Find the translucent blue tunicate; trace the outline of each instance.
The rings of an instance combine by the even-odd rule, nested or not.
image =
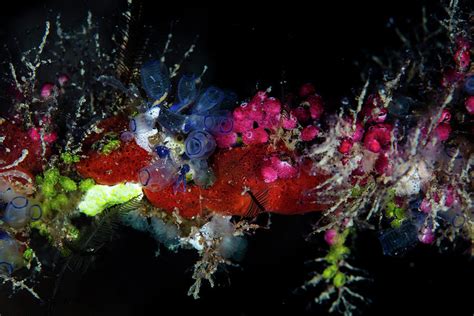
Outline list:
[[[16,196],[8,203],[3,217],[3,221],[7,223],[10,226],[14,228],[19,228],[24,227],[28,223],[31,218],[31,215],[29,206],[29,202],[27,198],[23,196]]]
[[[213,134],[221,135],[222,134],[227,134],[233,131],[233,120],[232,116],[230,112],[224,111],[219,111],[219,112],[208,114],[204,117],[204,128]]]
[[[163,159],[169,156],[170,154],[170,149],[167,147],[163,145],[158,145],[155,147],[155,151],[158,156],[159,157]]]
[[[157,120],[160,125],[164,127],[167,131],[173,134],[182,132],[184,127],[186,118],[182,115],[175,113],[163,108],[160,113]]]
[[[190,114],[192,115],[188,115],[185,117],[185,121],[183,125],[183,131],[184,133],[188,133],[194,130],[205,130],[204,125],[204,116],[202,115]]]
[[[410,110],[414,105],[415,104],[414,100],[408,97],[402,96],[395,98],[390,104],[388,108],[389,113],[395,116],[400,117],[404,117],[408,114],[409,114]]]
[[[0,274],[8,275],[12,273],[15,269],[23,265],[23,260],[22,255],[20,251],[20,244],[16,240],[12,238],[7,234],[1,230],[0,235]]]
[[[213,185],[216,179],[214,172],[212,170],[208,164],[207,160],[203,159],[194,159],[189,162],[193,170],[193,180],[195,184],[203,188],[209,187]]]
[[[242,261],[245,255],[248,243],[245,237],[241,236],[236,236],[230,235],[222,238],[219,248],[219,252],[224,258],[228,259],[232,259],[236,261]]]
[[[190,171],[190,167],[188,164],[184,164],[180,169],[178,175],[178,177],[173,187],[173,191],[175,194],[179,191],[184,192],[186,192],[186,174]]]
[[[474,95],[474,75],[469,75],[471,76],[466,77],[464,84],[464,89],[466,93],[470,95]]]
[[[205,131],[192,131],[188,136],[185,141],[185,152],[187,156],[191,159],[205,159],[209,157],[215,150],[216,144],[214,137],[209,133]]]
[[[122,216],[122,223],[134,229],[145,232],[146,231],[148,231],[149,225],[146,217],[142,216],[141,214],[136,211],[131,211]]]
[[[417,227],[409,221],[405,221],[399,228],[394,228],[383,231],[379,238],[380,243],[381,243],[384,255],[388,255],[391,256],[396,255],[410,247],[415,245],[418,241]]]
[[[200,96],[198,100],[196,105],[192,109],[192,113],[199,114],[203,114],[211,111],[223,101],[225,97],[225,93],[221,90],[215,87],[210,86]]]
[[[155,192],[160,191],[164,189],[173,183],[177,178],[177,169],[169,157],[164,159],[160,159],[151,165],[141,169],[139,172],[139,181],[143,187],[151,191]]]
[[[122,92],[131,98],[138,97],[138,92],[136,88],[137,87],[132,87],[131,89],[127,88],[121,81],[116,78],[111,76],[102,75],[97,78],[98,81],[102,83],[103,86],[109,86]]]
[[[138,134],[144,134],[149,132],[154,129],[155,125],[155,122],[149,118],[144,114],[139,114],[131,119],[129,127],[131,132]]]
[[[8,183],[1,180],[0,181],[0,203],[7,204],[16,194],[14,190],[8,185]]]
[[[178,98],[181,103],[186,104],[186,105],[191,103],[194,102],[197,97],[198,93],[198,88],[196,82],[196,76],[194,75],[183,75],[180,80],[178,84]]]
[[[205,130],[215,135],[219,135],[226,134],[230,133],[233,129],[233,119],[231,114],[227,111],[218,111],[203,115],[199,115],[193,114],[186,117],[184,126],[183,131],[187,133],[193,130]]]
[[[160,102],[163,101],[162,98],[166,97],[170,89],[170,81],[169,74],[168,70],[164,64],[157,60],[153,60],[147,62],[142,65],[141,70],[141,79],[143,87],[147,94],[150,99],[156,101],[160,100]]]
[[[181,111],[196,100],[198,93],[198,88],[196,83],[196,79],[197,79],[195,75],[183,75],[179,81],[177,90],[178,98],[179,102],[170,107],[170,111],[177,112]]]
[[[442,218],[455,228],[459,228],[458,229],[463,227],[467,221],[467,220],[466,216],[459,210],[451,209],[447,211],[440,214],[441,219]]]
[[[151,220],[151,224],[149,230],[153,237],[158,241],[163,244],[168,248],[173,249],[178,246],[179,242],[179,233],[178,229],[175,225],[166,223],[161,219],[154,216]]]

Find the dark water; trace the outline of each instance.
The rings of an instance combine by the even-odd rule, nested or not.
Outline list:
[[[307,81],[312,81],[331,107],[337,107],[341,97],[354,95],[352,88],[361,88],[360,70],[353,61],[366,62],[366,52],[380,53],[401,48],[400,40],[386,25],[390,16],[400,23],[400,29],[409,30],[413,21],[420,21],[422,1],[379,1],[375,4],[349,4],[335,0],[333,5],[298,5],[290,8],[291,3],[258,8],[226,3],[222,9],[186,8],[166,8],[151,3],[147,5],[147,20],[165,37],[171,21],[179,19],[175,32],[179,47],[186,48],[196,35],[200,35],[197,52],[190,62],[198,67],[205,63],[211,68],[205,81],[236,91],[241,97],[249,97],[256,89],[271,86],[278,97],[282,89],[277,83],[283,79],[288,81],[287,91]],[[197,258],[193,251],[163,252],[158,258],[153,257],[157,246],[149,236],[124,229],[118,238],[103,250],[100,257],[85,275],[66,273],[56,299],[54,315],[301,315],[323,315],[326,310],[309,304],[312,292],[296,294],[292,291],[304,282],[311,270],[304,262],[322,253],[323,245],[304,241],[315,215],[288,217],[276,216],[271,230],[259,232],[250,241],[247,255],[240,268],[218,276],[218,288],[210,289],[205,284],[200,300],[195,301],[186,295],[191,282],[192,266]],[[362,293],[373,301],[359,312],[364,315],[472,315],[474,311],[472,288],[474,281],[474,264],[463,254],[463,248],[441,254],[436,249],[420,245],[402,257],[384,257],[375,235],[363,234],[357,239],[354,264],[367,270],[375,280],[361,289]],[[92,1],[78,1],[66,4],[59,1],[35,2],[15,1],[10,9],[1,11],[0,32],[3,43],[10,43],[12,34],[21,35],[22,29],[41,25],[50,8],[60,11],[72,24],[82,20],[89,9],[97,16],[117,15],[124,6],[122,2],[104,1],[99,4]],[[8,299],[3,291],[0,296],[0,315],[45,315],[48,309],[23,293]],[[47,296],[52,290],[52,280],[46,279],[39,291]]]

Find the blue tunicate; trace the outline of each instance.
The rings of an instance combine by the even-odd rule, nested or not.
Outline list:
[[[175,225],[166,223],[160,218],[153,217],[151,220],[151,224],[149,228],[150,233],[152,234],[155,239],[163,244],[168,248],[173,249],[179,245],[179,233],[178,229]]]
[[[222,237],[222,241],[219,247],[219,251],[222,256],[227,259],[232,259],[236,261],[240,261],[244,258],[247,247],[247,240],[242,236],[235,236],[232,235],[228,236]]]
[[[474,75],[469,75],[471,76],[467,76],[464,83],[464,89],[466,93],[472,96],[473,94],[474,96]]]
[[[462,228],[465,224],[467,220],[464,214],[458,210],[451,209],[447,211],[440,214],[440,216],[453,226],[455,228]]]
[[[139,183],[147,189],[154,192],[160,191],[167,187],[176,180],[177,176],[177,169],[169,158],[165,158],[157,161],[151,165],[141,169],[139,172]]]
[[[229,112],[225,111],[221,111],[216,113],[208,114],[204,117],[204,128],[211,133],[219,135],[223,134],[227,134],[233,131],[233,119]]]
[[[184,133],[188,133],[194,130],[204,130],[204,116],[200,115],[193,114],[185,116],[185,121],[183,125],[183,131]]]
[[[5,204],[9,202],[16,194],[15,192],[7,183],[0,180],[0,203],[4,202],[3,203]]]
[[[389,113],[397,117],[404,117],[409,114],[410,110],[413,106],[415,104],[414,100],[408,97],[403,96],[399,96],[391,102],[388,108]]]
[[[196,100],[198,94],[198,90],[196,82],[196,75],[183,75],[179,81],[177,91],[179,103],[176,104],[170,107],[170,111],[177,112],[181,111]]]
[[[199,115],[193,114],[186,117],[183,129],[184,132],[187,133],[194,130],[205,130],[215,135],[219,135],[226,134],[230,133],[233,129],[233,119],[231,114],[227,111],[219,111],[203,115]]]
[[[138,97],[138,93],[136,92],[136,88],[134,89],[128,89],[121,81],[116,78],[111,76],[102,75],[97,78],[97,79],[100,83],[101,82],[104,87],[109,86],[122,92],[131,98],[136,97]]]
[[[131,119],[129,127],[131,132],[138,134],[144,134],[149,132],[154,129],[155,125],[154,121],[149,118],[144,114],[140,114]]]
[[[18,242],[14,239],[12,239],[9,235],[2,231],[0,234],[0,274],[4,274],[8,275],[12,273],[15,269],[23,265],[23,260],[22,255],[20,251],[20,246]]]
[[[188,164],[184,164],[181,168],[177,179],[173,187],[173,191],[175,195],[178,191],[185,192],[186,192],[186,174],[190,171],[190,167]]]
[[[185,152],[187,156],[191,159],[206,159],[214,152],[216,145],[215,139],[212,135],[205,131],[192,131],[188,136],[185,141]]]
[[[170,153],[170,151],[168,147],[162,145],[158,145],[155,147],[155,151],[158,156],[163,159],[164,158],[168,157]]]
[[[144,232],[148,230],[149,226],[148,222],[146,217],[143,216],[136,211],[131,211],[127,213],[122,217],[122,222],[126,225],[136,230],[142,231]]]
[[[143,64],[141,68],[141,79],[143,87],[147,94],[150,99],[156,101],[163,101],[162,98],[166,97],[170,88],[170,81],[169,74],[168,70],[164,64],[157,60],[153,60]]]
[[[166,109],[162,109],[159,116],[157,120],[159,124],[169,132],[174,134],[182,132],[185,124],[185,116],[170,111]]]
[[[120,140],[124,142],[129,142],[133,140],[134,138],[134,134],[132,132],[126,131],[124,132],[120,135]]]
[[[402,251],[416,244],[418,241],[417,227],[412,223],[406,220],[399,228],[388,229],[382,232],[379,238],[380,243],[381,243],[384,255],[388,255],[391,256],[399,254]]]
[[[196,105],[192,108],[192,113],[199,114],[203,114],[208,112],[212,110],[223,101],[225,97],[225,93],[221,90],[215,87],[209,87],[201,94]]]
[[[14,228],[21,228],[27,224],[31,217],[30,210],[28,206],[29,202],[27,198],[23,196],[16,196],[9,202],[5,210],[3,221],[7,223],[10,226]]]

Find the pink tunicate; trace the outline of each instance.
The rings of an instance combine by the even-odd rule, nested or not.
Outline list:
[[[260,128],[252,129],[248,130],[242,133],[242,140],[244,144],[249,145],[261,143],[264,143],[268,141],[268,135],[266,131],[263,128],[259,127]]]
[[[269,166],[263,166],[261,170],[261,174],[263,178],[265,183],[270,183],[275,181],[278,179],[278,175],[277,171],[273,168]]]
[[[52,143],[56,141],[57,139],[57,134],[54,132],[50,132],[52,133],[45,134],[44,137],[44,141],[48,143]]]
[[[356,128],[353,134],[352,133],[352,138],[353,142],[358,142],[361,140],[362,140],[364,133],[364,129],[361,123],[359,122],[356,123]]]
[[[234,132],[232,132],[227,134],[217,135],[215,137],[216,143],[218,148],[227,148],[231,147],[236,143],[237,139],[237,134]]]
[[[245,108],[246,107],[236,107],[233,112],[233,116],[234,120],[242,120],[246,118],[247,114]]]
[[[324,239],[329,246],[330,246],[334,245],[337,240],[337,235],[338,235],[336,230],[334,229],[330,229],[326,231],[324,235]]]
[[[309,95],[306,100],[309,104],[309,109],[311,118],[316,120],[319,119],[324,111],[322,99],[320,96],[313,95]]]
[[[41,139],[40,129],[38,128],[30,128],[28,132],[29,137],[34,141],[40,141]],[[43,136],[43,141],[47,143],[52,143],[56,141],[57,139],[57,134],[54,132],[50,132],[52,133],[45,133]]]
[[[254,104],[250,104],[251,108],[249,112],[248,110],[247,117],[247,118],[252,120],[255,121],[261,121],[264,117],[264,113],[262,109],[258,106]]]
[[[298,173],[298,169],[290,164],[289,162],[280,160],[278,157],[274,156],[270,158],[270,163],[272,168],[276,170],[278,174],[278,177],[283,179],[287,179],[295,177]]]
[[[446,88],[458,83],[463,77],[463,74],[451,68],[448,68],[444,73],[441,81],[441,85]]]
[[[295,178],[298,173],[298,169],[289,163],[285,161],[283,161],[279,164],[278,171],[277,169],[279,178],[286,179]]]
[[[437,123],[439,124],[442,123],[446,123],[450,122],[451,118],[451,114],[449,110],[445,109],[444,108]]]
[[[30,128],[28,132],[29,137],[34,141],[39,141],[40,139],[40,135],[37,128]]]
[[[424,228],[419,236],[420,243],[421,242],[425,244],[431,244],[434,242],[435,238],[434,234],[430,228]]]
[[[63,74],[59,75],[57,80],[58,80],[59,85],[62,87],[67,84],[70,79],[68,75],[66,74]]]
[[[450,185],[445,191],[445,205],[446,207],[450,207],[454,204],[455,200],[455,193],[452,187]]]
[[[258,91],[254,97],[252,98],[251,102],[260,103],[264,102],[268,97],[266,92],[264,91]]]
[[[302,85],[299,91],[299,96],[303,98],[313,94],[316,92],[315,88],[312,83],[307,83]]]
[[[467,111],[470,115],[474,115],[474,96],[469,96],[465,102],[465,107]]]
[[[425,199],[423,199],[420,205],[419,210],[424,213],[427,214],[431,212],[431,202],[429,200]]]
[[[470,64],[470,54],[469,50],[470,49],[465,46],[461,46],[455,53],[454,58],[459,70],[463,72],[467,70]]]
[[[340,144],[338,148],[338,151],[343,154],[348,154],[350,151],[353,145],[353,143],[350,139],[344,138],[346,139],[341,140]]]
[[[245,118],[246,119],[238,120],[234,120],[233,130],[237,132],[239,132],[243,133],[252,129],[253,129],[253,120]]]
[[[267,142],[269,138],[268,134],[265,130],[265,129],[261,127],[257,127],[259,128],[254,129],[255,139],[257,143],[265,143]]]
[[[386,120],[388,111],[387,110],[386,108],[374,108],[372,111],[372,121],[376,123],[382,123]]]
[[[440,123],[435,129],[435,133],[437,137],[440,141],[444,141],[448,139],[451,132],[451,127],[449,123]]]
[[[303,123],[308,122],[310,118],[310,115],[309,110],[302,106],[300,106],[293,110],[292,111],[293,115],[297,118],[298,122]]]
[[[271,97],[264,101],[263,106],[265,112],[273,114],[279,114],[281,110],[281,104],[279,100],[275,98]]]
[[[278,127],[280,122],[280,114],[278,113],[272,114],[274,113],[265,113],[263,118],[262,120],[257,122],[259,126],[264,128],[273,129]]]
[[[312,125],[309,125],[304,128],[301,133],[301,139],[304,141],[311,141],[317,136],[319,132],[318,128]]]
[[[386,149],[390,143],[391,139],[391,134],[392,126],[388,124],[377,124],[379,125],[371,126],[365,135],[364,142],[364,146],[369,150],[375,153],[377,153],[384,149]]]
[[[381,153],[383,154],[380,154],[375,163],[375,169],[377,173],[381,175],[383,174],[387,174],[389,170],[389,160],[387,156],[388,155]]]
[[[53,94],[54,88],[55,90],[55,85],[52,83],[46,83],[42,85],[40,94],[43,99],[46,99],[52,96]]]
[[[364,144],[366,148],[372,152],[377,153],[378,153],[381,151],[381,147],[380,142],[373,138],[369,139],[369,137],[365,142]]]
[[[282,121],[282,127],[287,130],[291,130],[297,127],[297,119],[293,114],[293,113],[288,114],[290,115],[283,116]]]

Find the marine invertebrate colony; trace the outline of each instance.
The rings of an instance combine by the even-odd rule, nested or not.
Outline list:
[[[273,213],[289,215],[318,212],[322,214],[313,234],[323,234],[329,249],[326,255],[315,261],[324,267],[304,284],[302,288],[317,287],[321,290],[316,299],[319,304],[334,298],[328,310],[352,313],[358,301],[366,301],[354,288],[357,282],[367,280],[348,262],[351,251],[348,242],[355,232],[369,226],[380,232],[380,243],[385,255],[395,255],[418,243],[435,244],[460,238],[473,240],[472,183],[473,145],[468,136],[472,131],[472,70],[470,25],[462,22],[455,3],[449,7],[450,16],[439,35],[424,37],[407,57],[391,60],[393,66],[383,77],[369,76],[355,98],[346,106],[333,111],[313,84],[304,84],[297,93],[278,98],[269,90],[261,90],[246,99],[206,82],[204,74],[186,74],[179,70],[194,49],[193,44],[179,64],[167,64],[169,40],[162,54],[141,55],[130,49],[128,30],[138,23],[139,11],[130,1],[127,27],[118,51],[103,52],[91,16],[81,31],[63,31],[59,17],[54,26],[48,21],[39,46],[23,56],[20,64],[9,63],[11,108],[3,113],[0,123],[0,179],[2,222],[0,253],[1,279],[16,289],[26,289],[37,298],[32,281],[42,269],[42,258],[36,254],[32,240],[37,231],[66,259],[62,269],[85,267],[111,237],[118,225],[122,224],[147,233],[168,249],[193,248],[199,253],[189,294],[197,298],[203,281],[214,284],[214,274],[221,265],[234,265],[244,254],[248,235],[271,224],[259,221]],[[37,75],[39,68],[66,64],[68,71],[61,71],[54,82],[40,82]],[[67,47],[82,54],[58,61],[55,57]],[[439,56],[449,67],[432,67],[433,56]],[[446,44],[439,49],[438,41]]]

